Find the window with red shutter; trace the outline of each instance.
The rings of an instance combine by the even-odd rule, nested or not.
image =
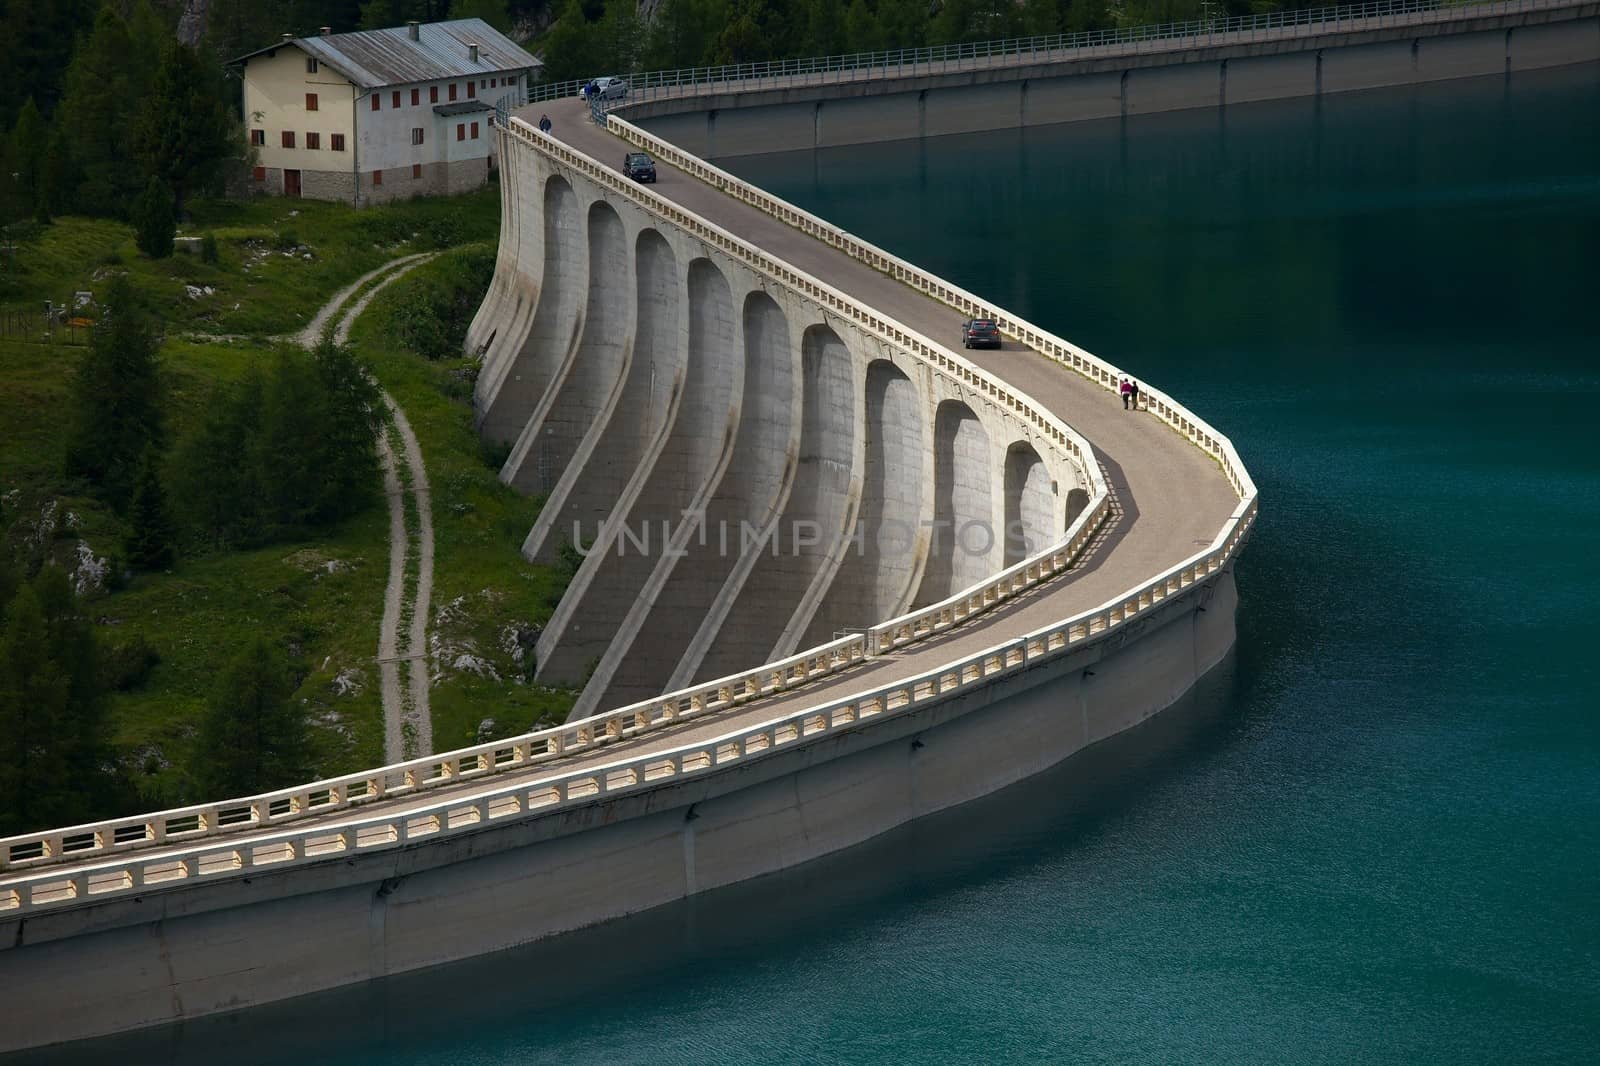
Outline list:
[[[429,87],[430,99],[430,103],[436,104],[438,101],[439,89],[437,85],[433,85]]]
[[[264,146],[266,142],[264,129],[253,129],[251,132],[251,144],[254,146]]]
[[[264,181],[266,176],[266,168],[263,166],[257,166],[253,168],[253,179],[258,182]]]
[[[372,184],[375,186],[381,186],[383,182],[383,171],[380,169],[372,171]]]
[[[281,135],[281,147],[292,150],[295,146],[295,133],[292,131],[283,131]]]
[[[467,97],[470,99],[475,98],[476,92],[476,83],[470,80],[466,83]]]
[[[320,134],[317,132],[308,132],[306,135],[306,148],[309,150],[320,150]]]
[[[308,92],[305,96],[305,109],[308,111],[318,111],[318,94]]]
[[[379,111],[381,107],[381,98],[380,94],[374,93],[371,98],[371,111]]]
[[[420,179],[422,175],[422,165],[418,163],[414,163],[412,166],[412,175],[413,179]]]
[[[457,140],[462,142],[465,138],[465,124],[458,124],[457,131]]]
[[[420,88],[412,88],[410,91],[410,102],[412,106],[419,106],[420,102]]]
[[[341,133],[335,133],[331,135],[331,143],[330,147],[332,151],[345,151],[345,135]]]
[[[475,121],[471,123],[471,133],[470,135],[472,139],[478,139],[480,134],[479,123]]]
[[[448,87],[448,99],[451,101],[455,101],[457,97],[457,85],[454,83],[450,83]]]

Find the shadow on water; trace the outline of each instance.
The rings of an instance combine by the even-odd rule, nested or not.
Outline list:
[[[496,1030],[507,1044],[519,1044],[572,1011],[604,1003],[621,1004],[669,985],[685,994],[725,973],[798,951],[816,951],[912,904],[937,904],[941,897],[1021,874],[1097,835],[1106,824],[1138,806],[1158,785],[1204,762],[1226,747],[1238,724],[1236,662],[1232,653],[1178,704],[1148,721],[994,795],[924,818],[844,852],[786,872],[708,893],[574,934],[484,957],[231,1014],[5,1057],[5,1066],[64,1066],[109,1061],[174,1065],[378,1061],[388,1052],[447,1051],[450,1035]]]

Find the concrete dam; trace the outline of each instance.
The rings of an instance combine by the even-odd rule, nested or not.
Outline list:
[[[497,122],[503,214],[497,269],[467,342],[482,361],[475,400],[482,434],[509,449],[502,479],[545,502],[520,548],[530,560],[573,564],[574,577],[538,643],[540,677],[583,688],[579,708],[565,725],[263,794],[0,840],[0,978],[8,989],[0,1052],[225,1012],[501,950],[795,866],[1026,778],[1173,705],[1234,643],[1234,564],[1257,515],[1257,489],[1228,438],[1152,385],[1126,410],[1117,366],[743,181],[616,111],[598,116],[568,96]],[[1000,350],[965,350],[957,330],[966,317],[993,317],[1004,335]],[[659,182],[642,186],[617,171],[623,152],[643,148],[657,157]],[[533,126],[541,110],[554,118],[553,136]]]

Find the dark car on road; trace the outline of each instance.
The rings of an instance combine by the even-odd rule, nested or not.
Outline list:
[[[641,152],[631,152],[626,154],[623,169],[624,174],[635,181],[653,183],[657,181],[655,163],[648,154]]]
[[[994,319],[974,318],[964,322],[962,328],[962,339],[964,347],[969,349],[983,347],[999,349],[1002,345],[1000,332]]]

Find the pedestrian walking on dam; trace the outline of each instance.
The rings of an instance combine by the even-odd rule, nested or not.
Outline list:
[[[1125,410],[1129,409],[1132,392],[1132,387],[1129,379],[1123,378],[1120,385],[1120,392]]]
[[[547,114],[542,114],[537,127],[544,133],[549,134],[553,127],[552,121]]]
[[[1131,406],[1134,411],[1140,410],[1140,388],[1136,381],[1129,381],[1130,388]]]

